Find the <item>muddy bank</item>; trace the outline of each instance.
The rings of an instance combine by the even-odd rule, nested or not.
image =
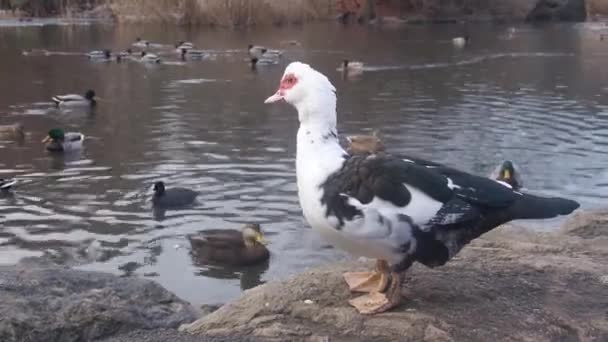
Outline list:
[[[245,292],[241,298],[224,306],[217,311],[191,324],[183,325],[181,330],[193,334],[225,335],[231,333],[244,334],[269,340],[336,341],[550,341],[604,341],[608,339],[608,212],[576,214],[559,233],[543,234],[530,232],[518,226],[504,226],[474,242],[444,267],[432,269],[417,264],[410,270],[402,292],[407,300],[395,311],[370,317],[360,315],[345,302],[351,297],[341,276],[343,271],[370,268],[372,263],[350,262],[333,265],[303,273],[284,281],[265,284]]]

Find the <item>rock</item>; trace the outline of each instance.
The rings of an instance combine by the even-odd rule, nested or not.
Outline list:
[[[417,264],[408,272],[404,290],[404,303],[393,311],[373,316],[359,315],[346,301],[353,296],[347,289],[342,277],[342,272],[372,268],[372,262],[345,262],[311,270],[282,281],[267,283],[244,292],[241,298],[190,324],[181,325],[180,330],[194,335],[231,333],[282,341],[488,341],[496,340],[537,341],[576,340],[608,341],[608,322],[605,318],[608,301],[608,287],[602,281],[608,273],[608,231],[595,229],[593,224],[576,226],[577,236],[566,230],[559,233],[535,233],[512,226],[506,226],[485,235],[461,251],[458,256],[443,267],[432,269]],[[600,216],[594,218],[579,218],[578,222],[596,222]],[[601,236],[591,239],[580,238],[590,233]],[[314,302],[306,305],[307,298]]]
[[[0,266],[0,336],[0,341],[6,342],[17,341],[21,342],[30,341],[88,341],[137,329],[175,328],[183,323],[190,322],[199,317],[191,306],[152,281],[132,278],[125,278],[103,273],[82,271],[53,267],[38,268],[29,263],[15,266]]]
[[[591,239],[603,236],[608,236],[608,210],[596,210],[594,211],[580,211],[571,217],[562,228],[562,231],[567,234],[574,236],[578,236],[585,239]]]
[[[527,16],[526,21],[586,21],[587,10],[585,4],[585,0],[539,0],[533,10]]]

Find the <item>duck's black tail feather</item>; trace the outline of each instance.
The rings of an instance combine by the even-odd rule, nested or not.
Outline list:
[[[522,194],[522,195],[511,208],[512,220],[521,219],[544,219],[553,218],[562,215],[568,215],[581,206],[577,201],[556,197],[541,197],[528,194]]]

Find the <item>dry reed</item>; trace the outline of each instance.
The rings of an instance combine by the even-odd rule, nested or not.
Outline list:
[[[299,23],[314,19],[325,19],[333,16],[333,0],[328,0],[109,0],[111,9],[118,21],[127,22],[148,22],[152,21],[170,23],[230,26],[244,26],[258,24],[276,24]]]

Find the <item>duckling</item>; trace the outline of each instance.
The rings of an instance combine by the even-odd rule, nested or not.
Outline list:
[[[12,186],[13,186],[17,183],[16,179],[4,179],[0,178],[0,193],[8,193]]]
[[[14,123],[16,124],[8,125],[0,125],[0,137],[10,138],[16,140],[23,140],[25,137],[25,132],[24,127],[22,123]]]
[[[146,63],[160,63],[161,61],[160,56],[159,58],[156,54],[148,53],[144,51],[141,52],[141,57],[140,61]]]
[[[470,38],[468,34],[463,35],[465,36],[457,37],[453,38],[452,41],[453,45],[458,48],[463,48],[470,42]]]
[[[236,230],[222,230],[218,229],[201,231],[199,234],[188,236],[191,246],[192,253],[197,259],[209,264],[225,264],[235,266],[248,266],[263,262],[269,259],[270,254],[268,250],[265,246],[266,242],[263,239],[263,235],[259,224],[250,224],[245,225],[240,232]]]
[[[90,89],[86,91],[85,96],[75,94],[59,95],[53,96],[52,100],[58,108],[63,107],[67,107],[78,106],[82,107],[86,106],[93,107],[97,105],[96,98],[96,93]]]
[[[132,46],[140,48],[145,48],[149,47],[150,43],[149,41],[143,40],[139,37],[137,37],[135,41],[132,45]]]
[[[492,174],[491,177],[500,183],[518,192],[523,186],[523,182],[520,174],[519,169],[511,160],[506,160],[499,164]]]
[[[367,154],[372,153],[385,152],[385,147],[382,141],[378,136],[378,132],[374,131],[372,135],[355,135],[347,136],[346,138],[349,143],[347,150],[348,154]]]
[[[169,208],[173,208],[187,206],[192,204],[195,200],[198,195],[198,192],[189,189],[176,187],[174,188],[166,189],[164,182],[159,181],[154,184],[153,190],[154,194],[152,200],[153,205],[156,207]]]
[[[69,132],[65,133],[62,129],[58,128],[54,128],[48,131],[48,135],[41,142],[45,144],[45,148],[49,151],[54,152],[70,152],[82,149],[85,136],[81,133],[77,132]]]

